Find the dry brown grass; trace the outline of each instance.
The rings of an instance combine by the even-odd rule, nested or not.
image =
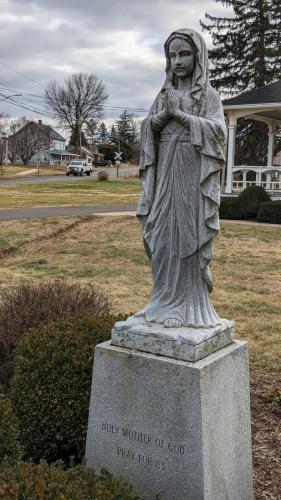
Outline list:
[[[97,216],[85,218],[59,218],[42,221],[23,221],[15,223],[1,223],[1,234],[0,247],[21,245],[18,249],[2,257],[2,265],[0,285],[5,286],[31,280],[46,280],[62,277],[84,283],[92,283],[103,291],[114,301],[116,310],[124,312],[133,312],[144,306],[149,298],[151,290],[151,280],[149,263],[143,248],[141,230],[134,217],[124,216],[112,218]],[[251,366],[256,372],[267,373],[280,373],[280,340],[281,278],[280,274],[281,262],[281,229],[277,228],[223,223],[221,232],[215,246],[215,256],[212,267],[215,281],[214,302],[219,314],[237,321],[237,338],[249,340]],[[79,219],[79,224],[72,225]]]
[[[281,396],[281,377],[259,376],[252,376],[251,383],[251,399],[252,433],[253,465],[254,491],[254,496],[255,500],[276,500],[281,498],[281,435],[280,428],[281,406],[281,399],[278,403],[276,398],[272,400],[272,396],[279,394],[279,399]]]

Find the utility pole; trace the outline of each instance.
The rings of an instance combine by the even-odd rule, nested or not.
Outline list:
[[[37,172],[39,176],[39,151],[40,151],[38,147],[37,154]]]
[[[7,168],[8,156],[8,140],[7,136],[5,132],[3,132],[2,137],[2,157],[1,166],[2,166],[3,161],[3,157],[4,155],[4,160],[6,168]],[[2,170],[2,176],[3,174],[3,168]]]
[[[78,126],[79,142],[80,156],[82,160],[82,134],[81,127],[82,129],[81,119],[80,110],[78,110]]]
[[[3,169],[3,165],[4,149],[4,136],[5,138],[4,132],[2,136],[1,147],[2,151],[1,152],[1,176],[5,175],[4,174]]]
[[[5,165],[7,169],[8,157],[8,138],[9,137],[5,136]]]

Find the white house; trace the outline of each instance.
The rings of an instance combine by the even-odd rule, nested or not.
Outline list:
[[[38,125],[43,133],[45,132],[47,137],[49,138],[49,146],[41,148],[31,159],[30,163],[38,163],[38,158],[40,164],[47,165],[64,165],[68,164],[71,159],[78,158],[80,155],[69,152],[66,148],[66,139],[51,127],[51,126],[43,124],[41,120],[39,120]]]

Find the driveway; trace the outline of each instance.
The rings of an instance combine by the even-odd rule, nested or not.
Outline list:
[[[109,214],[116,213],[116,214],[129,212],[127,213],[135,212],[136,208],[134,204],[119,205],[101,205],[79,206],[52,207],[26,208],[20,208],[0,209],[0,221],[7,221],[31,219],[43,219],[51,217],[64,216],[80,216],[96,214]]]

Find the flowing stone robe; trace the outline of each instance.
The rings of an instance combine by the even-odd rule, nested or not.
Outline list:
[[[167,319],[178,319],[183,326],[208,328],[221,324],[221,320],[212,306],[209,295],[212,288],[212,280],[208,265],[212,257],[212,243],[219,230],[220,172],[224,164],[224,154],[226,131],[222,105],[219,95],[207,82],[207,50],[201,36],[191,30],[180,30],[193,38],[197,51],[197,60],[191,91],[178,92],[181,104],[181,112],[177,120],[171,119],[168,123],[163,121],[164,97],[165,90],[159,93],[147,117],[142,124],[141,133],[141,170],[143,189],[137,211],[143,226],[144,245],[151,260],[153,283],[153,290],[150,303],[135,316],[143,316],[147,322],[163,323]],[[200,95],[196,107],[194,102],[199,90]]]

